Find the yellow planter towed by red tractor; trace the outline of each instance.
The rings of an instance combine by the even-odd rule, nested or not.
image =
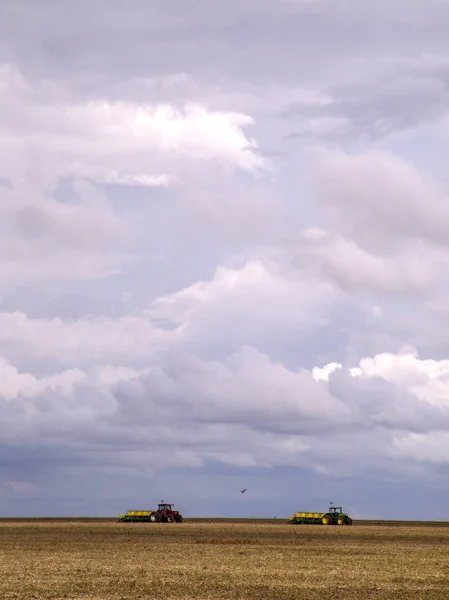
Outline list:
[[[173,510],[174,504],[160,503],[157,510],[152,511],[150,510],[130,510],[119,516],[119,521],[124,522],[148,522],[157,523],[161,522],[174,523],[181,523],[183,519],[182,515],[177,511]]]

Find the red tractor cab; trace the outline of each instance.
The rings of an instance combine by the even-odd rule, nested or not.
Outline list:
[[[182,515],[177,511],[173,509],[174,505],[166,503],[159,503],[157,512],[159,513],[161,522],[166,522],[170,523],[177,522],[179,523],[183,521]]]

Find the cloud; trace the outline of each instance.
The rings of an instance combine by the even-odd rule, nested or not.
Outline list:
[[[15,398],[22,394],[26,396],[32,397],[47,389],[50,389],[58,393],[64,393],[68,391],[72,388],[73,384],[83,378],[82,372],[77,369],[70,370],[53,376],[46,377],[39,379],[29,373],[22,373],[15,367],[9,364],[3,359],[0,360],[0,368],[2,379],[2,384],[1,395],[8,400]]]
[[[187,288],[156,300],[149,313],[164,318],[170,318],[177,322],[186,323],[194,319],[196,314],[204,318],[204,313],[211,309],[213,317],[224,317],[225,312],[235,313],[240,312],[248,318],[245,302],[252,304],[253,319],[267,325],[271,314],[279,325],[283,313],[293,326],[295,320],[305,325],[312,324],[313,308],[319,311],[319,303],[322,302],[324,307],[332,301],[333,289],[328,285],[316,281],[295,277],[295,273],[273,262],[253,260],[246,263],[240,268],[218,267],[211,282],[200,281]],[[259,298],[257,304],[253,303],[252,298]]]
[[[321,226],[302,231],[297,244],[296,264],[306,263],[323,277],[347,291],[395,295],[419,295],[430,300],[430,293],[436,293],[445,284],[442,277],[448,258],[445,232],[449,218],[444,186],[426,176],[411,163],[390,152],[375,150],[358,153],[349,153],[339,150],[321,150],[309,154],[308,186],[316,203],[316,214]]]
[[[181,494],[192,510],[242,513],[231,492],[242,484],[254,494],[243,501],[261,515],[289,510],[292,497],[318,505],[337,494],[354,499],[354,512],[402,510],[404,495],[432,504],[447,476],[445,448],[448,420],[446,324],[448,247],[447,179],[443,157],[447,146],[448,2],[412,0],[311,1],[231,0],[227,3],[131,0],[124,9],[99,0],[94,9],[84,0],[63,9],[54,2],[21,0],[0,5],[0,227],[0,481],[0,512],[30,514],[42,511],[91,514],[108,497],[107,510],[114,514],[121,503],[148,502],[148,480],[155,495]]]
[[[136,468],[149,460],[154,470],[175,466],[199,466],[214,462],[237,466],[267,467],[297,465],[313,466],[319,470],[325,465],[331,472],[341,460],[340,474],[369,473],[380,466],[387,472],[395,472],[396,466],[390,459],[401,454],[416,457],[410,450],[413,440],[418,440],[422,454],[426,451],[422,440],[443,434],[449,419],[447,402],[434,402],[435,379],[446,386],[447,365],[406,355],[381,355],[361,360],[357,369],[348,377],[333,364],[323,368],[324,377],[305,369],[292,370],[249,347],[244,347],[220,361],[203,360],[192,355],[169,353],[160,366],[142,371],[105,367],[85,372],[65,372],[38,380],[3,363],[2,385],[4,426],[3,444],[13,447],[26,436],[27,444],[40,453],[44,446],[73,448],[110,446],[116,468],[127,469],[130,459]],[[358,457],[353,456],[352,449],[363,433],[365,440]],[[409,365],[408,376],[395,372],[394,365]],[[123,446],[133,453],[120,458]],[[342,434],[348,443],[342,445]]]
[[[302,232],[294,250],[293,263],[301,270],[315,273],[316,278],[329,282],[346,293],[369,292],[391,295],[400,295],[422,292],[434,282],[439,273],[438,265],[431,264],[436,257],[429,252],[426,260],[418,260],[415,254],[407,252],[397,253],[388,256],[384,254],[384,246],[366,249],[360,246],[367,240],[357,231],[353,239],[349,239],[339,234],[316,228],[310,228]],[[330,211],[334,212],[337,205],[333,204]],[[332,193],[336,192],[335,187],[331,187]]]
[[[17,286],[57,279],[88,279],[104,277],[120,270],[126,262],[133,260],[133,252],[127,244],[128,229],[129,223],[118,215],[109,202],[99,191],[82,183],[73,183],[70,201],[62,203],[29,182],[0,190],[0,214],[2,218],[2,238],[0,242],[0,258],[2,265],[0,276],[0,289],[3,294]],[[66,269],[68,264],[72,265],[71,270]]]
[[[0,68],[0,106],[3,117],[0,123],[0,133],[5,141],[0,152],[1,164],[0,175],[9,185],[0,187],[0,213],[4,219],[0,251],[4,260],[0,285],[20,286],[32,280],[79,279],[94,279],[121,273],[126,266],[142,259],[142,247],[151,227],[143,225],[141,216],[112,201],[105,186],[164,188],[174,185],[184,197],[188,185],[192,207],[198,194],[192,186],[192,174],[204,160],[216,169],[236,168],[252,174],[265,171],[269,164],[260,154],[255,140],[246,136],[244,130],[254,122],[251,117],[237,112],[210,110],[199,104],[187,103],[178,108],[165,103],[151,104],[151,97],[144,102],[101,99],[71,99],[69,89],[45,79],[37,84],[10,63]],[[238,217],[248,212],[245,198],[231,213]],[[254,202],[248,213],[255,221],[261,212]],[[269,199],[267,206],[272,214],[273,201]],[[66,264],[76,265],[68,273]],[[227,216],[223,206],[218,215]],[[54,252],[55,243],[60,250]]]
[[[385,145],[399,143],[405,139],[413,143],[413,137],[424,135],[431,130],[438,131],[447,120],[448,74],[448,62],[445,51],[427,47],[415,56],[410,56],[408,52],[375,56],[359,53],[348,60],[344,73],[340,72],[336,78],[331,77],[311,85],[306,103],[301,95],[285,97],[286,105],[281,112],[290,129],[287,139],[305,142],[319,140],[336,143],[345,147],[357,146],[368,147],[372,143]]]
[[[80,366],[106,360],[118,366],[150,363],[170,348],[205,348],[213,346],[228,349],[239,347],[247,340],[261,343],[279,330],[290,336],[324,325],[329,321],[332,303],[337,301],[338,293],[330,285],[315,279],[304,279],[286,266],[281,266],[274,262],[252,260],[235,267],[218,267],[211,281],[199,281],[179,291],[157,298],[143,310],[118,318],[99,316],[86,316],[68,321],[61,318],[31,318],[21,311],[0,313],[0,353],[13,360],[33,361],[37,364],[74,365]]]
[[[447,431],[437,431],[426,434],[420,433],[410,433],[394,439],[392,448],[394,455],[400,460],[411,459],[419,463],[447,464],[449,461],[449,439]]]
[[[338,390],[340,385],[348,387],[360,397],[359,391],[364,395],[363,400],[353,400],[358,404],[375,409],[376,419],[381,418],[384,425],[388,423],[398,429],[418,428],[428,432],[447,428],[447,420],[449,373],[449,364],[447,360],[420,360],[416,351],[397,354],[387,353],[362,358],[357,366],[350,367],[346,373],[350,376],[343,375],[341,363],[331,363],[321,368],[317,367],[311,372],[314,380],[330,382],[334,379]],[[382,393],[387,390],[386,397],[376,396],[376,389]]]
[[[114,179],[138,181],[153,185],[165,180],[166,158],[181,156],[191,159],[217,160],[251,172],[262,168],[266,161],[255,152],[257,145],[256,141],[245,136],[243,129],[253,124],[253,119],[246,115],[229,112],[211,112],[201,105],[187,105],[181,110],[162,104],[123,102],[104,99],[74,103],[65,98],[55,98],[51,84],[44,82],[37,90],[13,65],[4,65],[0,72],[0,105],[4,119],[1,131],[9,151],[3,153],[2,173],[14,183],[23,159],[30,159],[39,165],[47,186],[52,185],[55,177],[79,177],[109,182]],[[21,116],[25,112],[27,116],[25,124]],[[48,160],[42,161],[42,151]]]
[[[170,184],[170,178],[165,175],[150,176],[144,175],[121,175],[116,172],[109,172],[95,178],[97,182],[110,184],[121,185],[151,187],[164,187]]]
[[[70,322],[59,318],[47,319],[29,318],[25,313],[0,313],[1,330],[0,343],[3,354],[13,357],[17,360],[20,357],[36,361],[51,361],[57,364],[69,364],[84,365],[92,362],[112,360],[124,364],[141,359],[151,360],[166,343],[167,333],[159,329],[148,320],[141,316],[127,316],[120,319],[87,317]]]
[[[434,245],[446,245],[447,239],[444,233],[449,217],[445,195],[441,187],[424,176],[410,163],[391,153],[374,150],[351,155],[340,151],[321,151],[314,162],[313,185],[320,203],[323,208],[323,216],[356,239],[367,244],[375,245],[386,252],[402,241],[414,240]]]
[[[139,380],[119,387],[117,392],[118,410],[115,419],[135,422],[132,413],[140,415],[135,426],[146,430],[150,425],[150,419],[164,418],[167,412],[181,416],[194,423],[226,424],[277,433],[286,431],[297,434],[311,426],[319,430],[330,423],[322,423],[322,410],[335,409],[344,421],[345,409],[337,400],[326,395],[326,391],[315,385],[307,372],[294,373],[251,348],[243,348],[221,362],[199,360],[192,356],[170,356],[162,369],[155,369]],[[129,413],[128,401],[131,397],[134,411]]]

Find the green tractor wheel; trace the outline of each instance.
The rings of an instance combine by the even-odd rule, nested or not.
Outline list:
[[[339,517],[337,520],[337,524],[340,526],[344,525],[345,523],[345,519],[343,517]]]
[[[324,525],[328,525],[332,524],[332,519],[331,515],[327,514],[322,517],[322,522]]]
[[[352,521],[353,522],[351,518],[349,517],[348,516],[346,523],[346,525],[352,525]]]

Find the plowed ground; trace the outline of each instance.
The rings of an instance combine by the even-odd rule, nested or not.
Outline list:
[[[250,523],[185,522],[181,524],[124,524],[112,522],[4,522],[0,522],[0,600],[17,600],[134,600],[138,599],[191,600],[255,599],[334,600],[397,599],[432,600],[449,598],[449,527],[434,525],[423,526],[409,525],[355,525],[351,527],[293,526],[284,524]]]

